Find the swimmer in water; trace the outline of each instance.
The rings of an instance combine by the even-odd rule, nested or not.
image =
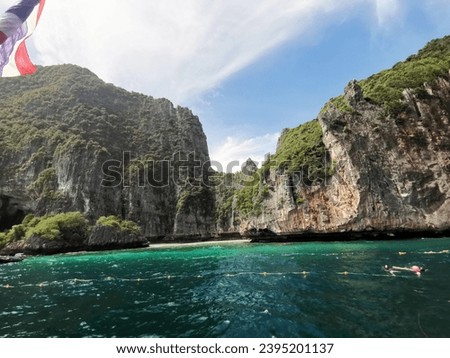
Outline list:
[[[398,272],[400,272],[393,269],[393,268],[387,265],[383,265],[385,266],[383,267],[385,271],[389,272],[391,275],[395,276],[395,273]]]
[[[415,265],[410,268],[410,271],[414,272],[416,275],[420,276],[422,272],[424,272],[425,271],[423,267]]]
[[[426,271],[425,270],[424,268],[420,266],[414,265],[410,267],[401,267],[395,266],[389,267],[388,265],[384,265],[384,269],[392,274],[394,273],[392,272],[407,271],[412,272],[416,274],[418,276],[420,276],[422,272]]]

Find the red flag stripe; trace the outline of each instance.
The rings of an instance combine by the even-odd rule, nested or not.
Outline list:
[[[26,47],[25,42],[22,42],[17,49],[15,56],[16,67],[21,75],[25,75],[32,74],[36,71],[36,67],[31,61]]]
[[[15,54],[15,58],[16,66],[20,74],[23,75],[33,74],[36,70],[36,66],[32,63],[28,53],[28,51],[24,40],[19,46]],[[37,15],[36,24],[37,25],[39,21],[45,4],[45,0],[41,0],[39,6]]]
[[[39,21],[44,7],[45,1],[46,0],[41,0],[39,6],[37,17],[37,24]]]
[[[4,43],[6,41],[7,37],[7,35],[0,31],[0,45]]]

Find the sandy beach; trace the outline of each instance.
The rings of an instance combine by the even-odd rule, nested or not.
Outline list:
[[[180,243],[162,243],[152,244],[147,248],[150,249],[175,248],[186,247],[193,247],[204,246],[219,245],[238,244],[245,243],[249,243],[252,241],[249,239],[239,239],[237,240],[226,240],[204,241],[200,242]]]

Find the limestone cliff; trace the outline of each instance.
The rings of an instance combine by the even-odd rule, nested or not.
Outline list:
[[[140,224],[144,237],[153,238],[184,236],[203,237],[214,233],[214,197],[206,186],[209,157],[206,138],[198,118],[188,109],[174,106],[167,99],[157,99],[137,93],[131,93],[104,82],[88,70],[70,65],[41,68],[32,76],[0,79],[0,231],[20,223],[26,213],[41,215],[78,210],[93,221],[103,215],[115,215]]]
[[[234,202],[229,200],[228,213],[222,215],[219,230],[256,234],[272,233],[281,234],[363,232],[386,233],[425,232],[434,233],[450,230],[450,140],[449,131],[450,109],[450,37],[432,42],[418,54],[388,70],[363,81],[353,81],[346,87],[344,95],[329,101],[316,120],[296,129],[284,131],[272,163],[266,163],[255,178],[249,207],[239,203],[239,196],[249,188],[248,184],[233,193]],[[321,135],[315,137],[316,144],[308,144],[306,151],[295,150],[312,137],[298,134],[303,126],[320,127]],[[314,164],[302,162],[308,158],[315,158],[317,168],[311,172]],[[267,193],[261,198],[263,189]]]

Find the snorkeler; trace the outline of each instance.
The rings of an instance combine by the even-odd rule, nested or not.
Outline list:
[[[385,271],[389,272],[391,275],[395,276],[395,273],[400,271],[396,271],[391,267],[387,265],[383,265],[385,266],[383,267]]]
[[[414,265],[410,267],[403,267],[393,266],[391,267],[387,265],[384,265],[384,269],[392,274],[393,274],[396,272],[403,271],[407,271],[412,272],[419,276],[420,276],[422,272],[426,272],[424,268],[420,266]]]

